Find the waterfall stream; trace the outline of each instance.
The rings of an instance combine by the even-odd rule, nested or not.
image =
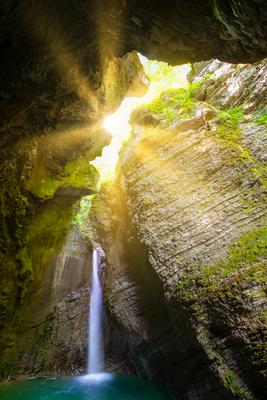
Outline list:
[[[101,279],[101,263],[104,253],[100,246],[96,246],[93,251],[92,264],[92,272],[90,302],[89,317],[88,354],[88,359],[87,374],[85,375],[66,377],[54,377],[19,380],[15,383],[11,383],[0,384],[0,400],[66,400],[75,399],[86,400],[115,400],[132,400],[137,398],[140,400],[171,400],[173,399],[149,383],[130,375],[123,375],[103,372],[105,367],[104,360],[104,312]]]
[[[95,247],[93,251],[92,266],[92,276],[90,298],[89,325],[88,353],[88,366],[87,370],[88,374],[98,373],[103,372],[104,368],[104,332],[103,315],[104,317],[103,304],[102,290],[101,281],[99,275],[99,269],[101,262],[101,257],[103,253],[102,249],[99,247]]]

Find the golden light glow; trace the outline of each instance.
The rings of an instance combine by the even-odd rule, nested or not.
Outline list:
[[[187,76],[192,67],[188,64],[171,67],[167,63],[159,62],[155,60],[149,60],[141,54],[138,54],[141,62],[144,68],[145,74],[149,77],[150,81],[150,85],[149,90],[146,95],[142,99],[142,103],[149,103],[158,96],[159,96],[161,92],[165,90],[170,89],[184,88],[188,86]],[[166,70],[164,72],[164,65]]]
[[[87,102],[92,109],[92,112],[98,113],[98,99],[93,90],[91,89],[88,77],[83,74],[81,66],[79,64],[77,55],[73,49],[68,36],[58,22],[51,9],[50,10],[44,2],[30,2],[30,8],[28,13],[24,17],[24,25],[31,27],[30,31],[37,43],[41,43],[42,46],[46,46],[47,52],[53,63],[59,77],[63,82],[74,90],[80,98]]]
[[[130,114],[137,105],[140,99],[135,97],[126,97],[122,102],[119,108],[113,114],[109,115],[104,119],[103,124],[105,128],[113,137],[116,136],[116,141],[126,140],[130,129],[129,120]]]
[[[112,136],[111,144],[103,149],[101,157],[97,157],[91,164],[97,168],[100,174],[99,187],[100,188],[103,182],[113,180],[115,176],[117,162],[122,145],[129,137],[131,133],[131,127],[129,123],[130,114],[134,109],[143,104],[148,104],[158,97],[163,90],[174,88],[180,88],[188,86],[187,75],[190,70],[190,66],[188,65],[173,67],[168,66],[172,75],[166,73],[165,79],[158,79],[153,82],[153,75],[157,75],[157,68],[159,69],[157,61],[151,62],[146,57],[139,55],[140,60],[144,67],[146,73],[148,73],[148,64],[150,69],[150,74],[152,77],[148,92],[142,97],[126,97],[122,102],[119,108],[113,113],[104,118],[103,122],[103,126]],[[143,155],[147,155],[154,156],[152,150],[143,143],[142,148]],[[153,131],[153,135],[157,135],[156,131]]]
[[[94,19],[97,38],[98,49],[100,62],[100,66],[103,72],[107,66],[107,61],[115,57],[119,56],[122,40],[122,36],[123,18],[125,7],[125,2],[122,0],[104,0],[95,2],[94,9]]]
[[[125,141],[129,138],[131,131],[131,127],[129,124],[129,118],[131,113],[134,108],[136,108],[140,101],[140,98],[132,97],[126,97],[122,102],[119,108],[112,114],[106,117],[103,121],[103,127],[112,135],[112,139],[110,144],[103,149],[101,157],[97,157],[91,164],[95,166],[99,170],[100,176],[99,185],[101,185],[104,181],[113,179],[115,175],[116,166],[118,158],[119,152],[124,141]]]

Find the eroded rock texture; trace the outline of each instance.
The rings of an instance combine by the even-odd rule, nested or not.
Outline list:
[[[35,374],[53,374],[78,373],[84,371],[87,363],[87,344],[89,295],[88,283],[90,279],[91,251],[86,241],[82,238],[78,228],[74,226],[68,229],[68,234],[64,236],[64,243],[60,247],[58,242],[62,243],[61,235],[65,233],[58,228],[50,238],[46,236],[45,225],[42,232],[34,239],[39,241],[32,256],[34,279],[29,285],[26,299],[13,319],[7,323],[1,339],[1,373],[3,378],[14,378],[18,376],[27,376]],[[57,220],[58,224],[63,221]]]
[[[101,154],[102,148],[110,142],[110,136],[103,130],[102,123],[89,118],[90,110],[89,104],[92,97],[88,92],[87,102],[84,106],[86,113],[84,114],[80,105],[74,106],[70,100],[72,111],[64,106],[67,97],[66,92],[63,96],[63,102],[55,95],[48,94],[46,87],[41,86],[43,92],[29,106],[24,105],[22,111],[16,110],[14,115],[8,116],[8,104],[4,105],[6,111],[1,130],[0,196],[1,200],[0,211],[1,216],[0,231],[0,275],[1,279],[0,302],[1,306],[0,325],[2,327],[26,293],[29,281],[33,274],[33,262],[31,258],[31,243],[35,240],[33,228],[39,223],[39,209],[47,210],[46,221],[52,236],[57,213],[64,213],[64,209],[55,211],[51,204],[67,202],[65,217],[65,226],[71,219],[70,206],[76,202],[83,196],[95,192],[98,178],[98,171],[88,163]],[[108,64],[101,92],[110,109],[114,108],[125,95],[142,95],[147,89],[143,69],[136,52],[112,61]],[[19,88],[24,91],[23,80],[19,80]],[[79,114],[81,112],[84,119],[80,121]],[[16,93],[22,96],[22,92],[16,89]],[[102,114],[98,111],[97,115],[99,120]],[[13,112],[15,103],[11,100]],[[43,110],[46,115],[42,121]],[[85,85],[80,79],[79,85]],[[57,90],[56,84],[52,90]],[[44,63],[42,68],[48,67]],[[104,113],[104,105],[101,112]]]
[[[171,387],[180,397],[188,399],[264,399],[266,395],[266,318],[266,200],[266,127],[258,122],[257,114],[267,106],[264,91],[265,63],[253,65],[233,65],[215,62],[200,66],[201,73],[193,82],[201,82],[192,88],[190,108],[185,115],[182,107],[174,109],[178,117],[171,122],[143,107],[133,113],[134,136],[121,154],[121,169],[116,188],[106,188],[94,206],[94,222],[107,255],[106,301],[112,328],[112,346],[119,349],[141,375]],[[165,95],[162,100],[169,108],[171,95]],[[240,110],[241,103],[246,113]],[[125,193],[119,196],[116,190]]]

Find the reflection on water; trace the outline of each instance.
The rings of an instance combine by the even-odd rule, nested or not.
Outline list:
[[[0,399],[4,400],[95,400],[171,400],[171,397],[154,386],[138,378],[126,375],[117,375],[105,373],[94,374],[76,377],[56,378],[41,378],[0,385]]]

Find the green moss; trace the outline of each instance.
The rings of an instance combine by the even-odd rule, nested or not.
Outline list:
[[[267,112],[265,111],[263,111],[259,116],[254,119],[254,122],[260,125],[262,125],[267,126]]]
[[[16,258],[18,268],[16,274],[19,279],[18,280],[18,285],[20,289],[20,290],[19,296],[21,300],[25,295],[27,291],[28,285],[29,283],[32,279],[33,270],[32,266],[32,262],[29,256],[26,248],[22,248],[17,254],[15,260]]]
[[[238,122],[244,118],[244,113],[241,107],[239,106],[233,108],[226,111],[219,112],[217,115],[217,120],[219,124],[217,128],[217,136],[221,144],[234,149],[239,158],[244,161],[251,162],[253,161],[248,151],[242,144],[241,131]]]
[[[152,201],[150,199],[146,198],[142,200],[144,201],[142,202],[144,206],[148,206],[152,204]]]
[[[15,275],[16,277],[17,266],[15,260],[9,255],[4,253],[0,251],[0,285],[1,283],[0,292],[0,329],[2,328],[5,320],[9,317],[12,312],[16,302],[17,296],[17,286],[14,280]]]
[[[249,151],[244,144],[242,140],[240,127],[239,123],[244,117],[244,113],[241,106],[237,106],[227,111],[223,111],[217,114],[217,120],[219,123],[217,127],[216,134],[218,142],[223,146],[229,148],[235,152],[235,159],[245,164],[250,168],[251,174],[255,176],[264,187],[267,188],[267,182],[266,180],[267,170],[266,166],[254,160]]]
[[[198,83],[188,86],[188,88],[170,89],[165,91],[157,98],[151,103],[147,105],[147,109],[155,114],[159,114],[161,118],[165,120],[170,122],[183,117],[188,117],[194,113],[195,107],[194,96],[193,98],[194,93],[202,84],[202,82],[198,82]]]
[[[220,111],[222,112],[218,113],[217,118],[223,122],[230,122],[233,124],[238,122],[243,119],[245,115],[243,110],[241,106],[237,106],[235,107],[230,109],[226,111]]]
[[[265,261],[267,258],[267,227],[263,227],[247,234],[240,238],[236,245],[232,246],[228,256],[223,262],[207,267],[196,266],[192,272],[181,278],[177,285],[177,295],[181,301],[190,302],[196,299],[202,293],[205,297],[204,293],[210,292],[217,289],[218,282],[222,285],[227,277],[236,272],[236,280],[241,279],[245,281],[263,284],[266,280],[266,270]],[[226,280],[226,286],[228,285]]]
[[[238,340],[238,346],[242,346],[247,355],[247,361],[259,376],[266,376],[267,350],[267,326],[266,313],[257,310],[254,305],[255,300],[257,305],[260,298],[261,304],[266,295],[267,226],[250,232],[241,237],[234,246],[230,247],[229,254],[224,261],[211,266],[205,266],[197,265],[192,271],[187,273],[177,284],[177,297],[179,301],[186,309],[190,309],[191,314],[201,326],[207,328],[207,333],[203,338],[203,344],[210,353],[217,359],[221,369],[221,378],[224,385],[237,399],[251,399],[249,394],[233,371],[227,367],[226,361],[220,357],[210,336],[210,332],[221,335],[230,340]],[[233,337],[233,326],[236,331]],[[242,327],[238,326],[242,320]],[[242,335],[245,330],[246,336]]]
[[[211,77],[211,74],[206,74],[200,81],[193,84],[188,84],[188,88],[169,89],[162,92],[159,97],[158,97],[145,107],[153,113],[157,114],[163,119],[168,122],[170,122],[184,118],[188,117],[193,116],[194,112],[196,108],[196,104],[195,97],[201,87],[205,81]]]
[[[262,228],[247,234],[238,241],[236,245],[231,247],[229,256],[226,261],[217,265],[211,269],[207,268],[204,270],[208,275],[212,273],[218,274],[219,278],[224,278],[230,274],[245,265],[249,267],[246,271],[246,273],[250,274],[253,279],[259,282],[265,278],[261,275],[264,273],[264,269],[258,264],[255,269],[254,263],[259,261],[261,259],[266,259],[267,255],[267,227]]]
[[[30,274],[26,259],[22,254],[26,243],[26,225],[31,216],[29,201],[23,192],[20,187],[20,176],[21,166],[19,160],[21,154],[18,150],[16,154],[17,158],[14,156],[2,163],[0,167],[0,212],[1,216],[0,221],[0,317],[0,328],[4,322],[12,313],[16,303],[19,299],[27,284]]]
[[[22,192],[19,186],[18,171],[18,167],[15,160],[10,159],[3,163],[0,168],[0,181],[1,185],[0,194],[0,211],[1,215],[0,230],[0,249],[7,251],[15,248],[16,247],[23,246],[25,234],[25,221],[29,205],[28,200]]]
[[[242,400],[250,400],[251,398],[252,397],[248,394],[246,390],[242,388],[235,373],[229,368],[224,372],[223,381],[223,383],[226,388],[235,396],[239,399]]]
[[[27,235],[27,242],[34,242],[40,238],[48,236],[48,245],[54,242],[55,237],[59,236],[62,232],[66,233],[71,222],[73,213],[72,208],[69,204],[55,202],[53,201],[49,201],[43,205],[37,210],[33,221],[28,230]],[[45,243],[45,240],[42,242]],[[51,239],[49,239],[50,235]]]
[[[96,169],[89,162],[87,158],[81,156],[67,163],[61,171],[60,175],[56,176],[53,175],[42,165],[36,168],[33,174],[27,184],[27,189],[33,193],[36,197],[44,199],[52,198],[59,187],[69,185],[79,189],[87,188],[95,189],[99,175]]]

